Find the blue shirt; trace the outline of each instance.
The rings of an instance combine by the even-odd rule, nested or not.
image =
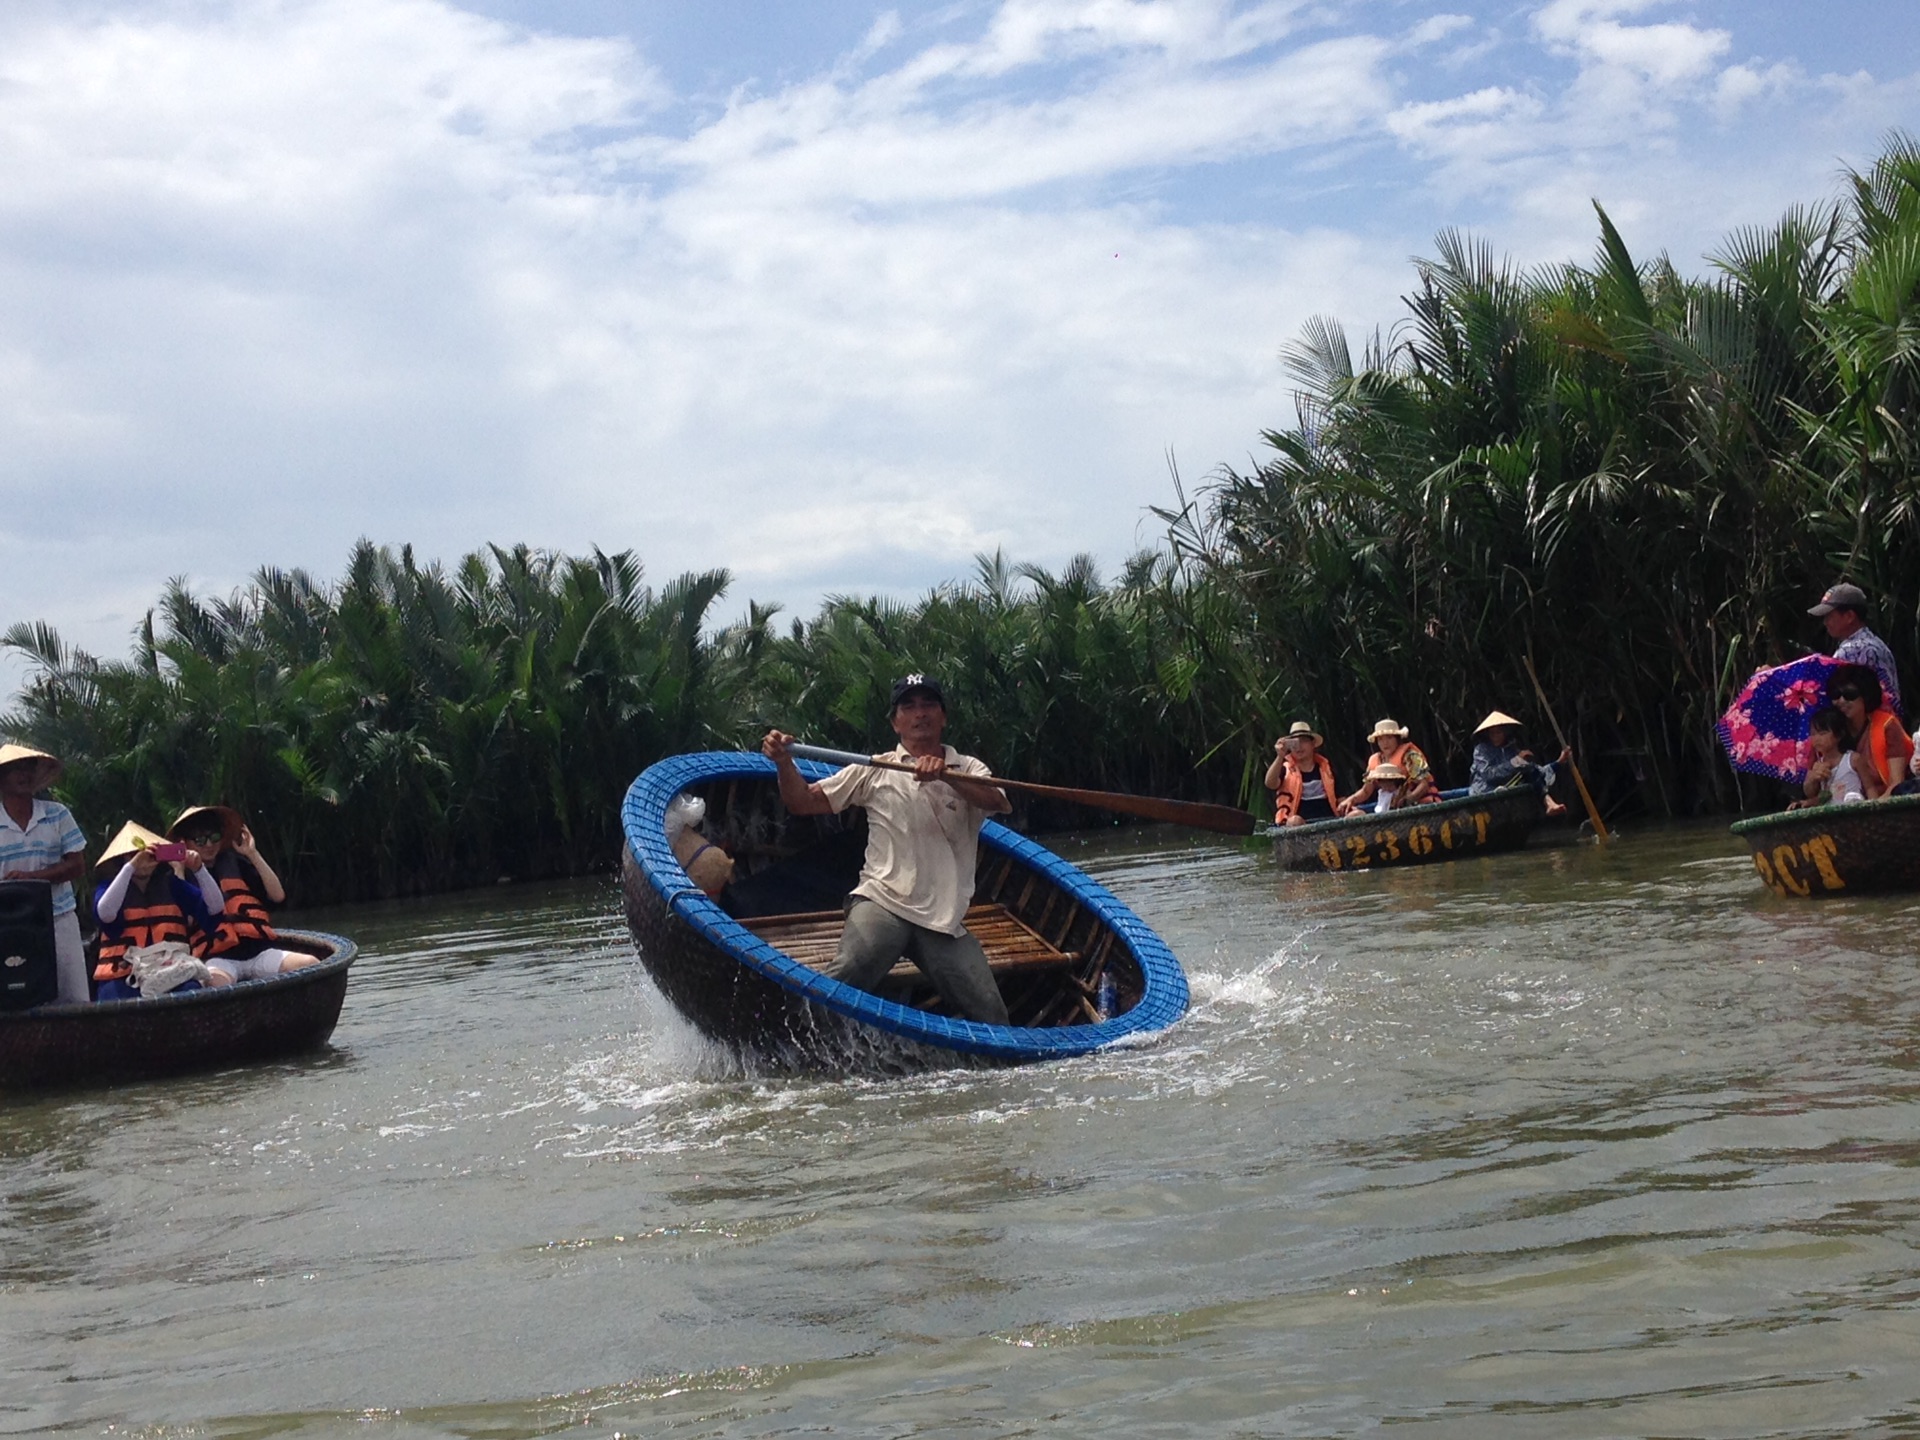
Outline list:
[[[56,864],[69,855],[85,851],[87,841],[67,808],[56,802],[36,798],[33,802],[33,813],[24,831],[0,805],[0,878],[12,872],[40,870]],[[52,887],[52,914],[57,917],[75,912],[77,904],[72,883],[62,882]]]

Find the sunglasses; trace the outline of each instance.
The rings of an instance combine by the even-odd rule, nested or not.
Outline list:
[[[189,836],[189,842],[197,848],[204,848],[219,844],[223,838],[221,832],[205,832]]]
[[[1844,688],[1833,690],[1832,695],[1835,700],[1858,701],[1864,699],[1863,692],[1857,689]]]

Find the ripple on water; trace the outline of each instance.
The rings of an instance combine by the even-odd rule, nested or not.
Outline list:
[[[1411,1423],[1437,1435],[1821,1434],[1920,1430],[1910,1362],[1920,1327],[1913,1249],[1920,1204],[1920,994],[1910,941],[1920,904],[1898,899],[1794,907],[1766,895],[1725,833],[1699,827],[1411,871],[1299,877],[1233,845],[1138,833],[1068,838],[1061,846],[1154,923],[1188,965],[1194,1007],[1182,1025],[1131,1047],[1048,1066],[825,1078],[757,1076],[703,1041],[638,977],[610,884],[524,888],[312,918],[364,944],[335,1050],[313,1060],[167,1085],[12,1104],[0,1133],[0,1293],[11,1377],[8,1428],[106,1427],[160,1434],[951,1434],[1355,1435]]]

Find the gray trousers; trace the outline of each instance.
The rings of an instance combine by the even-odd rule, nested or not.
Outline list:
[[[832,978],[870,992],[901,957],[912,961],[960,1016],[976,1022],[1007,1025],[1008,1013],[978,939],[967,933],[955,937],[912,924],[862,896],[849,900],[845,927],[835,960],[825,972]]]

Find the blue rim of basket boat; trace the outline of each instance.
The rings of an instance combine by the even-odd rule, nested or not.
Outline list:
[[[631,784],[621,810],[625,836],[643,874],[673,915],[713,946],[777,985],[843,1016],[917,1042],[966,1053],[1006,1058],[1061,1058],[1088,1053],[1128,1037],[1162,1031],[1185,1014],[1190,996],[1183,970],[1167,945],[1118,898],[1070,863],[996,822],[984,824],[980,844],[1038,872],[1094,914],[1134,956],[1144,980],[1144,995],[1129,1011],[1099,1023],[1043,1028],[992,1025],[936,1015],[894,1002],[807,968],[747,929],[692,883],[665,838],[665,808],[688,785],[730,778],[775,778],[775,765],[764,756],[745,752],[706,752],[668,758],[650,767]],[[812,781],[834,773],[834,766],[798,760],[802,775]]]

